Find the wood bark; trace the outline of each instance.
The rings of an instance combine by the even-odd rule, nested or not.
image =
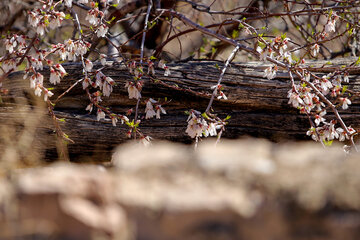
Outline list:
[[[213,104],[213,111],[221,117],[232,116],[222,137],[227,138],[237,138],[245,135],[269,139],[276,142],[280,141],[309,139],[305,134],[310,125],[307,117],[288,105],[287,93],[291,87],[288,73],[284,70],[280,70],[274,79],[270,80],[263,77],[264,69],[269,65],[259,62],[233,63],[227,70],[222,83],[228,100],[216,100]],[[192,139],[185,133],[187,116],[184,112],[191,109],[201,111],[205,110],[211,95],[211,87],[217,83],[223,63],[211,61],[192,61],[170,64],[171,76],[163,77],[163,70],[156,68],[156,78],[161,81],[153,81],[146,77],[142,93],[143,99],[152,98],[168,98],[172,101],[165,106],[167,114],[158,119],[144,120],[144,103],[140,104],[139,110],[141,122],[140,128],[142,132],[154,138],[180,142],[191,143]],[[76,143],[67,145],[71,159],[75,161],[83,161],[83,156],[92,156],[104,161],[109,160],[113,147],[127,140],[126,133],[128,129],[125,124],[113,127],[110,120],[96,121],[96,110],[91,114],[84,110],[90,102],[80,82],[55,105],[55,112],[58,118],[64,118],[65,122],[61,123],[62,129]],[[40,110],[44,104],[38,104],[39,97],[33,97],[33,90],[29,88],[29,81],[22,78],[23,73],[18,72],[9,76],[3,86],[9,90],[8,94],[2,97],[3,102],[0,108],[0,122],[4,129],[17,129],[13,139],[19,140],[19,132],[34,131],[30,149],[38,149],[44,154],[46,159],[56,159],[57,154],[54,127],[45,110]],[[108,65],[102,71],[105,75],[114,79],[116,83],[114,90],[110,97],[102,97],[101,105],[107,107],[116,113],[123,114],[130,108],[135,108],[136,100],[128,98],[125,83],[133,78],[125,67],[118,65]],[[51,91],[55,92],[54,99],[82,77],[82,67],[76,63],[64,65],[69,74]],[[337,70],[341,70],[342,65],[348,63],[354,59],[341,59],[332,62],[320,61],[308,63],[311,70],[320,74],[324,74]],[[349,110],[341,114],[345,123],[356,128],[360,126],[359,113],[359,100],[355,98]],[[360,86],[359,71],[356,67],[350,71],[350,78],[349,89],[358,91]],[[47,87],[51,87],[48,80],[49,70],[44,70],[44,82]],[[30,126],[29,122],[41,114],[42,117]],[[330,111],[327,120],[334,118]],[[8,142],[3,139],[3,143]]]

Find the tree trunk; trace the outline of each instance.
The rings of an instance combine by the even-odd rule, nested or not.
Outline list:
[[[274,79],[270,80],[263,77],[264,70],[268,65],[258,62],[249,63],[233,63],[227,70],[222,83],[228,100],[216,100],[213,104],[214,112],[221,117],[232,116],[222,137],[227,138],[236,138],[246,135],[269,139],[273,141],[297,140],[308,139],[305,133],[310,125],[306,116],[299,114],[297,110],[288,105],[287,93],[291,87],[288,73],[284,70],[280,70]],[[193,109],[204,112],[211,96],[211,86],[216,85],[223,63],[206,61],[192,61],[183,63],[169,64],[171,75],[167,77],[163,76],[163,70],[156,69],[156,77],[161,81],[153,81],[145,77],[145,83],[141,93],[144,100],[150,97],[154,99],[166,97],[172,101],[165,106],[167,114],[158,119],[144,120],[144,103],[140,103],[139,112],[141,121],[140,128],[143,133],[149,135],[155,139],[163,139],[180,142],[190,143],[192,139],[185,133],[188,116],[183,112]],[[65,122],[61,122],[62,130],[76,143],[68,145],[68,151],[72,161],[83,161],[86,156],[96,157],[98,161],[109,161],[113,147],[127,140],[126,133],[128,129],[126,125],[120,125],[113,127],[110,120],[96,121],[96,110],[91,114],[84,110],[90,102],[80,83],[68,92],[55,106],[55,112],[58,118],[64,118]],[[38,149],[41,154],[45,154],[47,160],[56,159],[57,152],[56,147],[57,142],[54,131],[54,126],[45,111],[41,110],[45,103],[38,103],[39,98],[33,96],[33,90],[29,88],[29,81],[22,78],[23,73],[18,72],[11,75],[4,83],[4,88],[10,89],[8,95],[2,96],[3,103],[0,107],[0,122],[2,126],[2,136],[5,129],[8,135],[14,137],[2,137],[3,147],[11,145],[11,141],[20,141],[25,132],[33,138],[28,143],[27,149]],[[130,108],[135,108],[136,100],[129,100],[125,83],[133,78],[124,66],[112,65],[104,68],[101,72],[115,80],[116,85],[110,97],[102,97],[101,105],[107,107],[116,113],[123,114]],[[68,73],[59,85],[55,86],[53,100],[82,77],[82,67],[76,63],[64,65]],[[342,64],[350,63],[350,59],[340,59],[331,63],[323,61],[309,62],[310,70],[324,74],[341,68]],[[359,112],[359,103],[358,99],[352,99],[350,110],[341,115],[346,124],[356,127],[360,126],[360,119],[355,117]],[[359,70],[355,68],[350,71],[350,80],[349,89],[359,91]],[[44,69],[45,85],[51,87],[48,81],[49,71]],[[15,133],[8,133],[13,127],[17,125]],[[334,118],[330,112],[326,119]],[[129,118],[135,118],[133,113]]]

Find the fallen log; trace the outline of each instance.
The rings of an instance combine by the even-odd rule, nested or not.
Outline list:
[[[263,77],[264,69],[269,65],[259,62],[248,63],[233,63],[227,70],[222,83],[228,100],[216,100],[213,105],[214,111],[221,117],[232,116],[222,137],[227,138],[236,138],[246,135],[269,139],[273,141],[298,140],[309,139],[305,134],[310,125],[306,116],[299,114],[297,110],[288,105],[287,93],[291,87],[288,72],[281,69],[273,80],[269,80]],[[211,95],[210,87],[216,84],[223,64],[219,62],[209,61],[191,61],[189,62],[169,64],[171,71],[171,76],[163,76],[163,70],[156,69],[156,81],[152,81],[148,78],[144,77],[145,83],[142,92],[143,99],[152,98],[168,98],[172,101],[165,106],[167,114],[158,119],[144,120],[145,104],[140,104],[141,131],[155,139],[163,139],[180,142],[190,143],[192,139],[185,133],[187,116],[184,112],[191,109],[201,111],[205,110]],[[55,112],[58,118],[63,118],[64,122],[60,123],[63,130],[75,143],[68,145],[68,151],[73,161],[83,161],[84,156],[95,156],[100,160],[109,160],[113,147],[127,140],[126,133],[128,129],[124,124],[113,128],[110,120],[96,121],[96,113],[89,114],[85,109],[90,102],[80,83],[68,92],[55,106]],[[3,102],[0,106],[0,124],[7,129],[16,128],[17,134],[14,134],[14,139],[19,140],[19,131],[33,131],[32,139],[27,149],[38,149],[48,160],[57,158],[56,141],[53,124],[43,108],[45,103],[38,103],[40,98],[33,96],[33,90],[29,88],[29,81],[22,78],[23,72],[12,73],[2,86],[9,89],[9,93],[2,97]],[[135,107],[137,100],[129,99],[125,83],[133,78],[124,65],[110,64],[101,70],[105,75],[115,79],[116,85],[110,97],[103,97],[102,106],[107,107],[116,113],[123,114],[129,109]],[[55,94],[52,99],[56,98],[78,80],[82,78],[81,66],[77,63],[63,64],[69,74],[52,90]],[[355,59],[339,59],[331,63],[324,61],[309,62],[310,70],[323,74],[342,69],[342,65],[349,63]],[[344,112],[342,116],[346,124],[351,125],[356,128],[360,126],[360,119],[356,117],[359,112],[359,99],[354,99],[349,111]],[[358,91],[360,87],[359,69],[356,67],[349,69],[350,77],[349,89]],[[49,71],[44,69],[45,81],[45,86],[51,87],[48,81]],[[37,116],[40,120],[30,121]],[[332,117],[330,112],[328,119]],[[27,156],[26,150],[23,155]]]

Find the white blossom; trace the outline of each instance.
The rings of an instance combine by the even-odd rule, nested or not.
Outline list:
[[[106,55],[104,54],[100,54],[100,61],[103,66],[107,65],[106,64]]]
[[[348,105],[352,104],[351,103],[351,101],[347,98],[346,97],[344,98],[340,97],[339,99],[341,104],[342,104],[342,109],[346,110],[347,108],[348,110]]]
[[[129,100],[130,99],[134,98],[137,99],[141,98],[141,94],[139,90],[134,84],[133,82],[129,82],[124,86],[127,87],[128,92],[129,96]]]
[[[292,104],[294,108],[297,108],[305,103],[303,101],[300,97],[296,92],[291,89],[288,93],[288,97],[289,99],[288,104]]]
[[[84,63],[85,61],[85,69],[87,72],[91,72],[92,68],[93,68],[93,64],[89,59],[85,59]]]
[[[64,0],[65,5],[69,8],[73,7],[72,6],[72,0]]]
[[[108,28],[105,24],[101,24],[97,30],[96,33],[98,38],[99,37],[105,37],[106,33],[108,32]]]
[[[186,132],[191,138],[200,137],[202,136],[203,132],[207,130],[208,126],[207,122],[203,119],[198,117],[193,113],[191,114],[191,118],[188,122],[188,125],[186,131]]]
[[[325,110],[321,112],[320,113],[315,115],[315,124],[318,126],[321,122],[325,122],[326,119],[322,117],[326,114],[326,111]]]
[[[165,114],[166,114],[166,112],[164,108],[163,109],[161,105],[157,105],[156,108],[156,118],[159,119],[160,119],[160,113]]]
[[[99,109],[98,108],[97,115],[97,121],[100,121],[101,119],[105,119],[105,113]]]
[[[17,45],[17,41],[15,40],[14,36],[11,38],[6,40],[5,43],[6,50],[11,54],[14,50],[14,49]]]
[[[149,136],[144,136],[140,138],[140,143],[141,143],[146,147],[150,145],[151,145],[151,137]]]
[[[169,66],[165,66],[164,68],[165,72],[164,71],[164,76],[169,76],[171,73],[168,67]]]
[[[331,20],[329,20],[325,26],[325,32],[334,32],[336,31],[335,27],[335,23],[336,23],[335,19]]]
[[[319,53],[320,48],[318,44],[314,44],[311,48],[311,53],[314,57],[318,55],[317,54]]]
[[[86,108],[85,110],[91,112],[92,112],[93,106],[93,105],[91,102]]]
[[[272,67],[271,65],[270,67],[266,68],[264,72],[264,77],[266,77],[270,80],[274,78],[276,74],[277,68],[277,66]]]
[[[145,113],[146,113],[145,119],[149,119],[154,117],[156,114],[156,112],[155,112],[150,98],[146,103]]]
[[[111,116],[112,124],[113,126],[117,126],[116,125],[118,121],[117,117],[115,117]]]
[[[46,89],[44,89],[44,101],[45,101],[49,100],[47,99],[53,96],[54,94],[50,91]]]

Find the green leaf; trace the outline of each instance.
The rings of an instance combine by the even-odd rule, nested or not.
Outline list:
[[[347,85],[344,85],[342,89],[342,94],[343,94],[347,91],[348,87]]]
[[[359,65],[360,63],[360,55],[355,63],[355,65]]]
[[[232,34],[232,38],[235,39],[239,37],[239,31],[237,30],[233,30]]]
[[[65,19],[73,19],[71,15],[70,14],[66,14],[65,17]]]
[[[217,49],[214,47],[213,46],[211,50],[212,54],[215,54]]]
[[[156,60],[157,58],[153,56],[152,57],[151,55],[150,60]]]
[[[209,116],[205,113],[207,112],[205,112],[201,114],[205,119],[209,119]]]
[[[56,119],[61,122],[65,122],[66,121],[65,118],[59,118],[61,119]]]
[[[232,117],[230,115],[226,115],[228,116],[223,120],[226,121],[228,120]]]
[[[328,141],[324,140],[323,141],[324,145],[327,146],[331,146],[333,142],[333,140]]]

